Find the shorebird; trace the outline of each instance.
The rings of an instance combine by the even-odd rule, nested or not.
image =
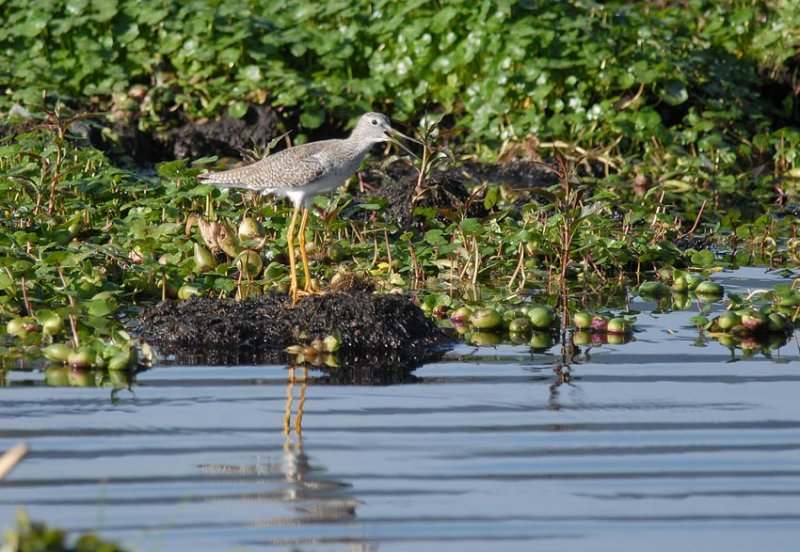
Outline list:
[[[406,149],[394,136],[417,142],[393,129],[388,118],[380,113],[370,112],[362,115],[348,138],[327,140],[308,143],[277,152],[249,165],[219,172],[199,174],[196,178],[202,183],[223,187],[245,188],[263,193],[287,197],[293,204],[294,208],[287,234],[287,242],[291,276],[290,293],[294,305],[299,296],[313,293],[305,246],[305,232],[309,211],[316,195],[338,189],[358,170],[365,156],[376,143],[391,141]],[[304,290],[299,290],[294,249],[294,231],[301,208],[302,214],[299,231],[299,245],[305,280]]]

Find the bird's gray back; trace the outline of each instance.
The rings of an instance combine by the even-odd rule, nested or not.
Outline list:
[[[224,186],[239,187],[257,190],[267,190],[299,188],[311,184],[337,168],[338,153],[344,140],[326,140],[297,146],[275,153],[249,165],[215,173],[207,173],[197,176],[202,182]]]

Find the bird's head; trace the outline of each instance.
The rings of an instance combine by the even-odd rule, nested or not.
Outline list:
[[[389,120],[385,115],[374,112],[369,112],[362,115],[353,131],[353,135],[361,139],[374,143],[386,142],[389,141],[398,145],[412,155],[417,156],[410,151],[396,138],[398,137],[418,143],[415,139],[411,138],[392,128]]]

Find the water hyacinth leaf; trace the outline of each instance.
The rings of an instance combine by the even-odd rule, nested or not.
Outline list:
[[[3,271],[0,271],[0,289],[7,293],[11,294],[16,288],[16,284],[9,274]]]
[[[157,174],[164,179],[171,179],[179,177],[187,166],[190,160],[188,159],[175,159],[177,160],[157,164],[156,167]]]
[[[110,292],[99,292],[92,299],[84,303],[84,306],[88,314],[91,316],[101,317],[106,316],[115,312],[117,308],[117,304],[116,299],[112,296]]]
[[[714,266],[717,264],[717,260],[713,252],[709,250],[701,250],[703,251],[698,251],[692,254],[691,259],[692,264],[700,268],[709,268]]]
[[[380,211],[383,207],[383,205],[379,203],[364,203],[358,205],[358,208],[368,211]]]
[[[131,338],[130,334],[126,331],[121,329],[114,329],[111,333],[112,340],[116,345],[121,346],[125,346],[131,342]]]
[[[237,101],[229,105],[228,109],[228,113],[230,116],[238,119],[243,117],[246,115],[249,108],[248,103],[243,101]]]
[[[435,246],[438,245],[443,245],[447,243],[447,240],[443,236],[443,231],[440,229],[431,229],[425,233],[424,239],[425,243]]]
[[[483,229],[483,226],[480,220],[475,218],[466,218],[459,224],[460,228],[468,235],[475,235],[480,234]]]
[[[300,122],[303,127],[310,129],[315,129],[320,127],[325,122],[325,114],[323,110],[318,108],[313,108],[304,110],[300,117]]]
[[[687,101],[689,97],[688,90],[685,82],[677,79],[669,79],[661,84],[658,91],[659,97],[671,106],[677,106]]]
[[[495,186],[491,186],[487,188],[484,200],[484,208],[487,210],[491,210],[497,203],[500,197],[500,192],[499,187]]]

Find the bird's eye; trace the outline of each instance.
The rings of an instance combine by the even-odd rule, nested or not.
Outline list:
[[[378,120],[376,119],[371,119],[370,123],[375,126],[378,125]]]

